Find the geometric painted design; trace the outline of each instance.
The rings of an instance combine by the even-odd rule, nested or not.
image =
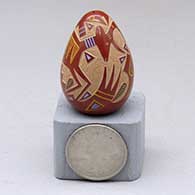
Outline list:
[[[101,107],[101,105],[96,103],[94,103],[91,107],[90,109],[95,110]]]
[[[83,25],[81,28],[80,26],[79,33],[80,37],[87,35],[86,34],[85,27]]]
[[[95,46],[95,41],[93,37],[91,37],[84,40],[84,41],[86,48],[91,48],[91,47]]]
[[[128,47],[125,42],[124,48],[128,53],[129,51]]]
[[[68,89],[72,86],[74,82],[72,78],[70,78],[70,80],[69,78],[66,86],[66,89]]]
[[[97,15],[95,15],[94,20],[105,25],[106,25],[106,24],[102,17],[101,17]]]
[[[124,92],[126,90],[127,84],[125,83],[123,83],[121,87],[115,97],[114,100],[118,99]]]
[[[87,99],[87,98],[91,96],[92,95],[88,92],[87,92],[82,96],[81,100]]]
[[[66,52],[66,57],[67,59],[70,55],[70,65],[72,63],[75,57],[79,50],[79,46],[76,42],[74,38],[71,36],[71,38],[70,38]]]
[[[94,58],[92,55],[86,52],[84,52],[86,60],[88,63],[92,61]]]
[[[104,105],[96,100],[93,100],[89,105],[86,110],[87,111],[95,111],[103,108],[104,106]]]
[[[114,96],[103,92],[100,90],[98,90],[95,95],[95,96],[100,98],[104,100],[112,102],[113,97]]]
[[[126,56],[124,56],[122,57],[119,58],[121,65],[125,60]]]
[[[134,75],[132,59],[126,42],[120,30],[110,16],[101,11],[96,10],[86,13],[81,19],[76,26],[72,34],[63,58],[61,72],[61,82],[63,91],[66,97],[70,100],[69,102],[80,112],[87,113],[94,115],[105,114],[113,112],[120,108],[128,97],[131,91],[133,83]]]
[[[91,23],[86,23],[87,28],[90,30],[92,29],[94,25],[90,24]]]

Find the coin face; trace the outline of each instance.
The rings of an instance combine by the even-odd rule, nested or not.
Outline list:
[[[102,180],[106,180],[111,178],[120,172],[126,163],[127,159],[128,152],[126,144],[123,139],[117,131],[107,126],[99,124],[90,124],[81,127],[74,131],[72,135],[70,136],[66,145],[66,149],[65,153],[67,161],[69,165],[76,174],[86,179],[98,181]]]

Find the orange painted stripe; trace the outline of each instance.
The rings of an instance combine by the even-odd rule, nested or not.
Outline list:
[[[103,95],[108,96],[108,97],[113,98],[113,96],[104,92],[103,92],[100,90],[97,91],[97,92]]]
[[[106,100],[110,102],[113,100],[111,99],[109,99],[105,97],[101,96],[97,94],[94,95],[98,97],[101,99]]]

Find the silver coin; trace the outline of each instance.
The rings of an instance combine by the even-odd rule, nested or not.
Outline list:
[[[123,139],[117,131],[107,126],[99,124],[90,124],[81,127],[74,131],[72,135],[70,136],[66,145],[66,149],[65,153],[67,161],[69,165],[76,174],[83,178],[97,181],[110,179],[111,178],[119,173],[126,163],[127,159],[128,152],[126,144]]]

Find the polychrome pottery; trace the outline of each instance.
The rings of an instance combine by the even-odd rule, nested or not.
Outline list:
[[[111,113],[119,109],[126,101],[131,91],[133,84],[133,79],[134,75],[132,58],[124,37],[114,21],[106,13],[96,10],[89,12],[83,16],[76,26],[70,38],[62,61],[61,70],[61,84],[64,93],[71,105],[79,111],[88,114],[95,115],[99,115]]]

